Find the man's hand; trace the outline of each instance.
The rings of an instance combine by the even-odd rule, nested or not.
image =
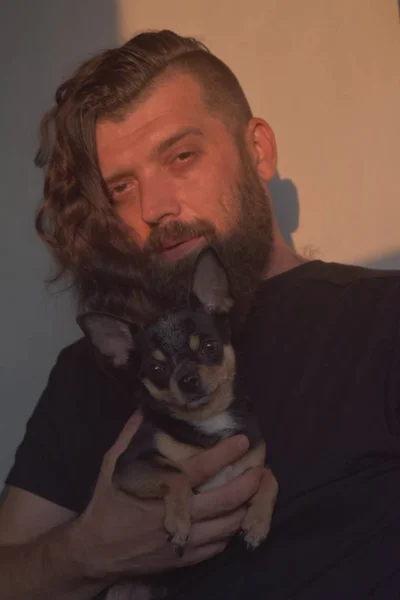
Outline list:
[[[245,505],[258,489],[260,478],[260,470],[252,469],[229,483],[211,491],[198,494],[193,497],[191,533],[182,559],[177,557],[168,541],[164,527],[164,504],[162,500],[140,500],[115,488],[112,482],[112,477],[118,456],[123,452],[140,425],[141,417],[136,413],[127,423],[117,441],[105,456],[93,497],[85,513],[77,519],[71,533],[75,538],[78,558],[90,578],[117,577],[124,574],[139,576],[146,573],[158,572],[200,562],[223,551],[232,536],[239,528],[246,511]],[[203,451],[184,463],[183,468],[188,475],[193,487],[200,485],[245,454],[249,444],[244,436],[236,436],[220,442],[217,446]]]

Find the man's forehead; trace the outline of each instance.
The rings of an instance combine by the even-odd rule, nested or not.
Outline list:
[[[183,132],[187,135],[207,132],[210,120],[214,120],[208,112],[199,94],[193,94],[190,89],[180,85],[174,88],[175,93],[168,92],[167,86],[161,86],[145,101],[127,112],[123,120],[101,119],[96,126],[96,145],[100,168],[104,177],[113,176],[115,168],[124,167],[124,155],[130,164],[132,148],[135,148],[135,155],[139,158],[151,158],[161,144],[165,144],[167,150],[171,140],[176,136],[178,140]]]
[[[123,137],[127,129],[140,131],[143,126],[154,123],[159,124],[163,118],[175,117],[178,127],[181,120],[192,122],[197,121],[202,114],[203,118],[207,113],[203,90],[199,83],[191,76],[182,74],[160,80],[157,84],[151,86],[150,91],[146,91],[116,118],[109,117],[99,118],[96,127],[96,134],[99,142],[104,135],[110,132],[117,136]]]

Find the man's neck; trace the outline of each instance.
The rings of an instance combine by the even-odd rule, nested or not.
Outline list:
[[[274,243],[272,250],[270,260],[265,275],[265,279],[268,279],[298,266],[309,261],[297,253],[284,242],[281,243]]]
[[[266,187],[267,194],[271,206],[272,214],[272,237],[273,239],[271,251],[267,267],[264,275],[264,279],[269,279],[275,276],[297,267],[309,261],[309,260],[299,254],[288,244],[283,236],[273,210],[272,209],[272,203],[268,187]]]

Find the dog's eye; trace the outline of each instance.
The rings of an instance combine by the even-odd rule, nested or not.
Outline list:
[[[201,352],[208,358],[213,358],[219,353],[220,349],[220,345],[218,341],[214,340],[207,340],[202,343],[201,348]]]
[[[153,374],[160,375],[164,373],[165,371],[165,366],[159,363],[155,362],[154,362],[150,364],[150,370]]]

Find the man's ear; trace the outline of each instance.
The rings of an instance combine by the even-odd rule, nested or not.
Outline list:
[[[138,330],[138,326],[109,314],[95,311],[79,314],[76,321],[86,337],[90,340],[95,348],[104,356],[110,359],[114,367],[127,366],[129,357],[135,346],[134,337]]]
[[[253,157],[259,177],[265,182],[271,181],[276,174],[277,162],[277,147],[274,133],[270,126],[264,119],[253,117],[248,124],[246,134],[246,141],[250,152]]]
[[[230,312],[234,301],[230,290],[230,286],[228,276],[217,251],[213,246],[206,246],[199,254],[196,260],[193,271],[191,287],[192,305],[199,303],[205,311],[211,314],[226,314]]]

